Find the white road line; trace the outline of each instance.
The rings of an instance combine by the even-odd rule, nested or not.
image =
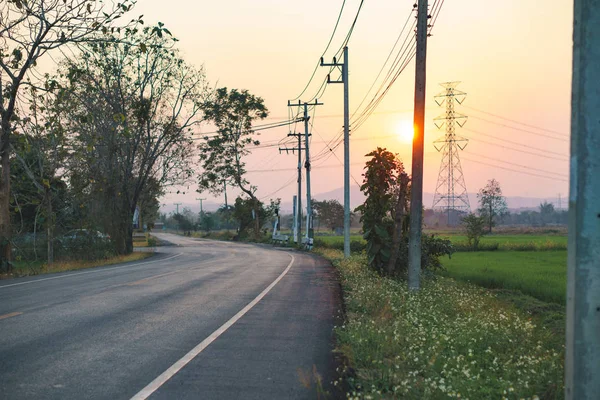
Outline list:
[[[99,273],[104,271],[120,269],[125,268],[130,268],[142,265],[166,261],[180,256],[184,253],[179,253],[175,255],[167,258],[145,262],[140,263],[132,265],[126,265],[117,267],[103,268],[98,270],[94,270],[74,273],[58,276],[39,279],[30,281],[11,284],[5,285],[1,285],[0,289],[8,287],[16,286],[35,283],[43,281],[65,278],[83,274]]]
[[[288,254],[292,259],[285,270],[265,289],[253,300],[229,320],[220,327],[160,375],[134,396],[130,400],[145,400],[150,396],[178,372],[197,356],[222,334],[226,331],[250,310],[286,275],[292,266],[295,260],[294,255]]]

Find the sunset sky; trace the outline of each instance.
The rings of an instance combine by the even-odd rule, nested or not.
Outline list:
[[[554,197],[567,194],[572,34],[572,1],[506,0],[501,1],[449,0],[444,3],[428,43],[426,135],[424,191],[434,192],[441,156],[431,143],[444,134],[433,125],[433,119],[444,111],[434,103],[434,96],[442,90],[440,82],[461,81],[459,89],[469,93],[463,107],[458,106],[457,111],[470,116],[465,128],[456,132],[471,140],[461,156],[468,192],[476,192],[491,178],[497,178],[507,196]],[[180,40],[180,46],[188,63],[205,66],[210,84],[248,90],[263,98],[270,111],[268,122],[288,119],[287,100],[295,98],[305,86],[330,37],[343,0],[305,0],[301,2],[278,0],[229,0],[213,1],[179,0],[167,3],[157,0],[139,0],[134,13],[143,14],[147,23],[163,22]],[[366,0],[349,44],[350,108],[353,113],[376,77],[413,7],[414,0]],[[411,128],[414,91],[414,59],[367,122],[353,133],[351,140],[351,174],[360,183],[365,154],[379,145],[397,153],[410,171],[411,145],[405,132]],[[248,179],[258,187],[258,198],[283,188],[273,196],[289,202],[295,192],[296,156],[280,154],[276,148],[255,149],[247,161]],[[318,154],[343,126],[342,85],[329,85],[314,116],[312,154]],[[335,156],[313,162],[312,193],[326,192],[343,186],[343,167]],[[347,0],[340,25],[325,58],[328,62],[340,46],[355,16],[360,0]],[[185,195],[169,193],[162,201],[167,205],[174,202],[195,203],[195,188],[192,184]],[[285,127],[264,131],[259,138],[270,144],[286,136],[289,130]],[[320,86],[327,72],[326,68],[320,68],[303,99],[310,99]],[[341,145],[336,152],[339,159],[344,159]],[[206,194],[210,201],[221,202]]]

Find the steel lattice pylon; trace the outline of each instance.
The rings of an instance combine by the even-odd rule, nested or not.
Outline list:
[[[455,102],[461,105],[466,96],[465,92],[456,90],[456,86],[461,82],[448,82],[440,84],[446,90],[435,96],[436,103],[440,106],[446,105],[446,110],[444,114],[435,118],[434,123],[438,129],[447,128],[444,136],[434,141],[434,146],[438,152],[443,152],[433,203],[433,208],[446,210],[448,219],[448,225],[455,225],[457,220],[456,216],[461,213],[470,212],[470,207],[467,190],[459,156],[459,150],[463,150],[468,143],[468,139],[456,135],[455,130],[457,124],[461,128],[466,122],[468,116],[455,112]],[[455,218],[450,217],[455,214]]]

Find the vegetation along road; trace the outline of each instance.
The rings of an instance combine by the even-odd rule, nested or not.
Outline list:
[[[154,399],[317,398],[317,391],[324,391],[332,380],[332,330],[340,305],[339,285],[329,264],[313,256],[270,249],[252,245],[194,240],[161,233],[161,238],[177,245],[162,247],[157,257],[140,262],[59,274],[3,281],[0,287],[0,398],[64,399],[68,398],[103,399],[149,398]],[[317,376],[322,378],[324,388],[315,383]]]

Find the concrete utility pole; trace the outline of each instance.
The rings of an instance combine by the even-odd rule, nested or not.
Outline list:
[[[297,180],[298,184],[297,204],[296,209],[297,209],[296,216],[297,226],[298,243],[301,244],[301,236],[302,214],[301,200],[302,186],[302,141],[303,133],[289,133],[287,137],[297,137],[298,143],[297,148],[290,148],[286,147],[282,148],[279,148],[279,151],[286,151],[286,153],[298,151],[298,176]],[[288,101],[288,106],[290,105]]]
[[[571,138],[568,252],[566,352],[565,367],[565,399],[570,400],[597,400],[600,393],[600,180],[600,113],[600,0],[574,0],[572,102],[571,113]]]
[[[332,81],[328,74],[328,83],[344,83],[344,257],[347,258],[350,256],[350,169],[349,171],[350,163],[349,130],[349,93],[348,70],[348,47],[346,46],[343,51],[344,58],[343,63],[338,63],[334,57],[333,63],[324,63],[321,57],[321,66],[335,67],[341,69],[342,80]]]
[[[297,195],[294,195],[293,198],[293,233],[294,243],[298,241],[297,215]]]
[[[179,214],[179,206],[183,203],[174,203],[172,204],[176,205],[176,214]]]
[[[302,223],[302,204],[301,200],[302,186],[302,164],[301,160],[302,150],[301,140],[302,138],[301,134],[298,134],[298,179],[297,177],[298,186],[297,212],[298,223],[297,225],[298,237],[298,244],[301,244],[302,237],[301,233]]]
[[[415,84],[414,133],[412,157],[412,171],[411,194],[410,213],[409,252],[408,285],[410,290],[418,290],[420,286],[421,258],[422,214],[423,178],[424,134],[426,79],[426,58],[428,6],[428,0],[418,0],[416,44],[416,69]]]
[[[308,113],[308,105],[305,101],[304,106],[304,114],[305,136],[305,158],[306,180],[307,189],[306,190],[307,203],[306,234],[307,241],[306,244],[308,248],[312,248],[314,233],[312,226],[312,215],[311,192],[310,171],[311,167],[310,163],[309,142],[309,128],[308,124],[309,120]]]
[[[291,104],[288,100],[288,107],[303,107],[303,116],[305,131],[304,135],[305,141],[304,147],[305,155],[305,160],[304,164],[306,171],[306,183],[307,189],[306,188],[307,205],[306,236],[306,244],[308,249],[312,248],[314,236],[312,213],[311,185],[310,176],[311,167],[309,145],[309,138],[311,135],[309,131],[309,122],[310,118],[308,114],[308,106],[314,106],[323,105],[323,103],[319,103],[317,98],[312,103],[302,102],[299,99],[297,104]]]
[[[196,198],[200,203],[200,215],[204,214],[203,213],[203,201],[207,199],[203,198]]]

